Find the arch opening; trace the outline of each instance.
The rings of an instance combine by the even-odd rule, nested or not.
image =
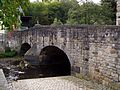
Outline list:
[[[28,43],[23,43],[21,46],[19,54],[20,56],[24,56],[25,54],[31,47]]]
[[[40,67],[42,70],[43,75],[48,76],[46,75],[51,76],[57,76],[70,75],[71,73],[71,66],[68,58],[64,51],[55,46],[48,46],[44,48],[43,48],[40,53],[39,57],[40,61]]]

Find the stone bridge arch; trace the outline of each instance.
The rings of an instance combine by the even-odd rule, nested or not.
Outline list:
[[[21,45],[19,55],[24,56],[24,55],[31,47],[29,43],[26,42]]]
[[[47,73],[53,73],[57,75],[70,75],[71,71],[71,67],[70,62],[68,58],[68,57],[64,51],[59,48],[55,46],[49,45],[51,46],[47,46],[42,49],[41,50],[39,57],[40,56],[39,60],[40,58],[40,64],[48,66],[46,67],[46,71],[50,71]]]
[[[66,75],[70,75],[71,73],[71,64],[69,59],[67,55],[60,47],[52,45],[49,45],[41,47],[35,43],[27,52],[24,57],[25,57],[25,60],[30,63],[30,64],[34,66],[38,66],[39,67],[41,71],[44,76],[57,76]]]

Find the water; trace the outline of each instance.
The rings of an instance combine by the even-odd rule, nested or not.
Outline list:
[[[17,81],[17,80],[25,79],[25,80],[28,79],[27,81],[28,81],[27,84],[29,83],[30,78],[39,78],[39,80],[42,80],[42,81],[47,79],[42,79],[42,77],[53,77],[53,76],[66,76],[66,75],[70,75],[69,71],[68,73],[63,72],[64,71],[64,65],[56,64],[55,65],[40,65],[40,66],[31,66],[31,67],[26,67],[24,69],[19,67],[19,63],[17,63],[15,64],[15,63],[6,63],[6,64],[5,63],[4,64],[3,63],[0,65],[0,67],[2,67],[4,71],[7,80],[9,84],[9,88],[10,88],[9,90],[14,90],[11,88],[16,87],[19,88],[20,87],[21,88],[22,84],[24,86],[25,83],[24,80],[22,80],[24,82],[18,81],[18,82],[14,82],[14,85],[13,85],[13,81]],[[68,83],[74,82],[73,85],[80,87],[80,85],[82,85],[83,83],[86,83],[83,85],[84,87],[82,87],[80,90],[87,90],[87,89],[84,89],[84,87],[86,88],[86,87],[89,87],[89,88],[92,87],[92,89],[88,89],[88,90],[112,90],[108,88],[108,89],[105,87],[104,89],[102,85],[98,85],[99,86],[95,85],[95,83],[93,84],[89,81],[80,80],[80,82],[78,82],[79,79],[75,79],[75,81],[74,80],[73,78],[66,78],[66,77],[56,81],[56,80],[53,80],[53,78],[51,78],[51,81],[48,80],[49,82],[51,82],[51,85],[50,86],[52,85],[52,81],[53,81],[53,85],[55,81],[57,82],[55,83],[54,87],[56,84],[58,84],[57,81],[61,81],[61,83],[60,82],[58,86],[59,86],[59,88],[62,88],[64,86],[65,88],[69,88],[67,86],[65,86],[65,84],[68,85]],[[34,79],[34,82],[33,83],[35,83],[35,85],[39,84],[39,82],[41,82],[41,81],[37,82],[38,79]],[[65,81],[65,84],[63,84],[64,83],[64,79],[67,80],[67,82]],[[43,83],[43,85],[45,85],[46,88],[46,84]],[[61,77],[56,77],[56,78],[61,78]],[[60,85],[63,85],[63,86],[60,86]],[[34,87],[37,88],[37,86]],[[33,81],[33,79],[32,80],[31,82]],[[22,83],[20,84],[20,82]],[[23,89],[25,88],[23,87]],[[57,90],[56,88],[55,90]],[[15,84],[15,83],[17,83]],[[79,83],[81,83],[79,84]],[[17,86],[17,85],[19,85]],[[28,85],[28,86],[30,86]],[[71,88],[73,88],[71,87]],[[62,67],[61,66],[62,66]],[[69,76],[68,76],[69,77]],[[49,79],[49,78],[48,78]],[[35,81],[36,80],[36,81]],[[46,81],[45,81],[46,82]],[[24,84],[23,84],[24,83]],[[15,85],[15,86],[14,86]],[[32,87],[33,87],[33,86]],[[28,87],[29,88],[29,87]],[[46,89],[47,90],[47,89]],[[74,89],[73,89],[74,90]],[[77,90],[77,89],[76,90]],[[78,90],[79,90],[79,89]]]
[[[64,64],[59,64],[47,65],[31,66],[27,67],[29,66],[27,66],[23,68],[21,68],[18,62],[17,63],[13,62],[15,63],[3,64],[2,67],[5,74],[5,76],[9,83],[10,82],[15,81],[23,79],[39,78],[48,77],[63,76],[70,75],[70,71],[69,70],[71,69],[64,69],[66,68],[63,68],[67,66]]]

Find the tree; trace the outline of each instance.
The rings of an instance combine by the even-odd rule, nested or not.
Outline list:
[[[32,18],[30,22],[30,25],[28,26],[34,26],[37,22],[38,20],[40,24],[43,25],[47,25],[49,23],[48,20],[48,13],[47,4],[46,4],[43,2],[33,2],[35,3],[30,3],[30,4],[29,8],[25,11],[25,14],[29,16],[32,16]]]
[[[113,7],[112,9],[109,5],[111,4],[107,3],[104,3],[100,5],[96,4],[92,2],[87,2],[85,3],[84,3],[81,5],[70,9],[68,13],[68,17],[69,17],[67,21],[67,24],[74,24],[72,25],[77,24],[89,24],[94,25],[92,24],[103,25],[110,25],[115,23],[115,10],[113,13]]]
[[[107,24],[114,24],[115,26],[116,20],[116,14],[117,10],[116,9],[117,5],[116,0],[101,0],[101,5],[103,12],[104,17],[108,17],[112,22],[106,21]]]
[[[28,9],[25,13],[29,16],[30,15],[32,15],[32,18],[30,26],[33,26],[38,20],[41,25],[50,25],[54,23],[55,19],[56,18],[62,22],[64,24],[74,24],[72,25],[79,24],[91,24],[103,25],[114,24],[115,22],[115,16],[116,18],[115,12],[116,14],[115,9],[116,9],[114,5],[115,5],[115,2],[114,4],[108,3],[106,3],[107,0],[102,0],[101,5],[99,5],[89,1],[85,2],[82,4],[77,4],[79,3],[75,0],[43,0],[43,2],[30,3],[29,10]],[[114,6],[114,10],[112,7]],[[108,0],[109,1],[111,0]]]
[[[53,24],[51,25],[63,25],[63,24],[59,19],[55,18]]]
[[[3,21],[3,24],[6,28],[7,26],[9,30],[13,30],[14,28],[18,28],[20,24],[20,19],[19,18],[21,10],[22,12],[21,8],[24,9],[26,9],[27,5],[28,7],[29,1],[30,0],[0,0],[0,21]]]
[[[82,5],[78,6],[75,8],[70,9],[68,13],[68,17],[69,17],[67,21],[67,24],[74,24],[72,25],[77,24],[102,24],[103,21],[101,21],[102,19],[101,18],[103,17],[100,16],[101,8],[100,6],[92,2],[88,2],[84,3]]]
[[[62,22],[64,23],[66,21],[65,18],[66,18],[66,13],[65,12],[67,12],[68,10],[66,10],[66,8],[64,7],[64,3],[61,2],[53,2],[48,4],[48,21],[49,21],[49,24],[52,24],[54,22],[54,18],[56,18],[59,19]],[[66,11],[65,11],[66,10]]]
[[[68,18],[68,12],[69,10],[72,6],[70,2],[33,2],[35,3],[30,3],[30,5],[28,9],[28,10],[25,11],[25,14],[29,16],[32,16],[32,20],[31,21],[30,26],[33,26],[38,20],[40,24],[43,25],[51,25],[54,21],[55,18],[59,19],[63,24],[67,22],[66,21]]]
[[[72,9],[69,9],[68,15],[68,19],[66,23],[67,24],[74,25],[79,24],[80,18],[80,13],[78,9],[80,8],[75,9],[71,8]]]
[[[55,18],[59,19],[63,24],[65,24],[67,19],[68,19],[68,11],[72,8],[78,6],[79,6],[77,1],[75,0],[60,0],[57,2],[53,2],[48,4],[48,21],[51,23],[49,24],[53,23],[54,19]]]

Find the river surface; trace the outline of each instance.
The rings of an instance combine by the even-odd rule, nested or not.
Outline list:
[[[39,78],[48,77],[59,76],[63,76],[70,75],[70,73],[63,72],[65,71],[61,69],[61,64],[47,65],[33,66],[21,68],[20,65],[20,61],[16,61],[12,62],[8,61],[6,62],[1,62],[0,64],[0,68],[2,68],[4,72],[5,76],[8,81],[8,82],[15,81],[23,79]]]

